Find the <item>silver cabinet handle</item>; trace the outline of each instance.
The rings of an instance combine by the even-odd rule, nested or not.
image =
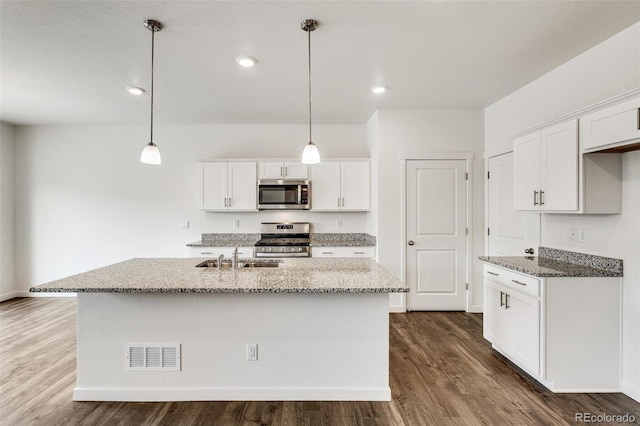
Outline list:
[[[533,204],[534,206],[538,205],[538,191],[535,191],[534,189],[534,200]]]
[[[344,207],[345,201],[344,197],[342,197],[342,207]]]
[[[410,240],[408,241],[408,245],[413,246],[414,245],[414,241]]]
[[[501,291],[500,292],[500,307],[504,306],[503,297],[505,293]]]
[[[338,203],[338,207],[340,207],[340,197],[338,197],[337,202]]]
[[[230,196],[228,199],[228,207],[231,207],[232,203],[232,199]]]
[[[515,280],[510,280],[513,282],[520,285],[526,286],[528,284]]]
[[[540,190],[540,205],[544,205],[545,204],[544,201],[544,191]]]
[[[211,252],[202,252],[199,254],[209,254],[207,255],[212,254],[214,253]]]
[[[286,177],[288,174],[288,167],[284,167],[284,176]]]
[[[227,207],[227,197],[225,197],[224,200],[224,206]]]
[[[499,275],[498,273],[490,272],[492,271],[487,271],[488,274],[496,276],[500,276]]]
[[[510,295],[506,293],[505,294],[505,309],[509,309],[510,307],[509,303]]]
[[[333,254],[333,252],[322,252],[322,254]]]
[[[534,249],[532,248],[528,248],[530,249],[526,249],[523,251],[527,254],[532,254],[530,255],[534,254]]]
[[[284,167],[281,167],[280,176],[284,177]]]
[[[354,252],[354,254],[362,254],[362,255],[366,253],[364,252]]]

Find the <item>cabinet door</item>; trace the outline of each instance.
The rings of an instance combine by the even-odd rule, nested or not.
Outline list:
[[[201,164],[200,200],[201,198],[200,210],[227,210],[227,163],[212,163]]]
[[[253,211],[257,210],[257,191],[256,162],[230,162],[228,165],[228,204],[229,210]]]
[[[282,179],[284,176],[284,166],[282,162],[262,162],[262,161],[258,163],[259,167],[259,179]]]
[[[540,307],[539,302],[536,298],[514,291],[509,291],[506,302],[506,306],[510,316],[509,320],[511,327],[509,338],[510,345],[509,354],[514,360],[534,373],[539,375],[540,345]]]
[[[340,192],[340,162],[323,162],[311,166],[311,192],[312,200],[311,209],[316,211],[321,210],[331,211],[340,210],[341,201]]]
[[[541,130],[541,181],[540,186],[542,193],[540,197],[540,206],[542,211],[574,211],[578,209],[578,143],[577,120],[570,121]]]
[[[370,183],[369,162],[341,162],[341,208],[344,210],[370,210]]]
[[[284,179],[290,179],[294,180],[295,179],[304,180],[308,179],[309,175],[308,169],[308,165],[304,164],[300,162],[285,162],[283,166],[284,166]]]
[[[607,145],[628,141],[640,138],[640,98],[637,98],[609,107],[580,118],[580,142],[582,151],[587,151]]]
[[[514,210],[539,210],[540,170],[540,132],[535,132],[530,134],[514,139],[513,145],[514,165],[513,173],[514,179]]]
[[[506,298],[506,288],[486,279],[483,281],[485,289],[483,316],[483,335],[489,342],[505,351],[508,351],[509,325],[509,321],[507,317],[508,312],[503,305]]]

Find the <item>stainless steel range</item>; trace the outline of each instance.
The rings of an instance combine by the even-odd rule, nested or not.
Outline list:
[[[261,239],[255,243],[254,252],[254,257],[310,257],[309,235],[310,231],[310,223],[286,222],[284,223],[262,223],[261,232]]]

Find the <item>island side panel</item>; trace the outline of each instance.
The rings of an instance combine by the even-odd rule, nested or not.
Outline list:
[[[212,400],[390,400],[388,298],[386,293],[173,294],[100,293],[78,293],[77,383],[74,392],[74,400],[149,401]],[[126,371],[126,343],[146,344],[177,343],[181,344],[181,371]],[[258,361],[246,361],[246,344],[258,344]]]

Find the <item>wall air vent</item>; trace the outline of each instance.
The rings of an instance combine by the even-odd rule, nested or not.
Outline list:
[[[180,371],[181,367],[180,358],[180,344],[171,343],[169,344],[132,344],[126,344],[125,365],[125,369],[131,371]]]

